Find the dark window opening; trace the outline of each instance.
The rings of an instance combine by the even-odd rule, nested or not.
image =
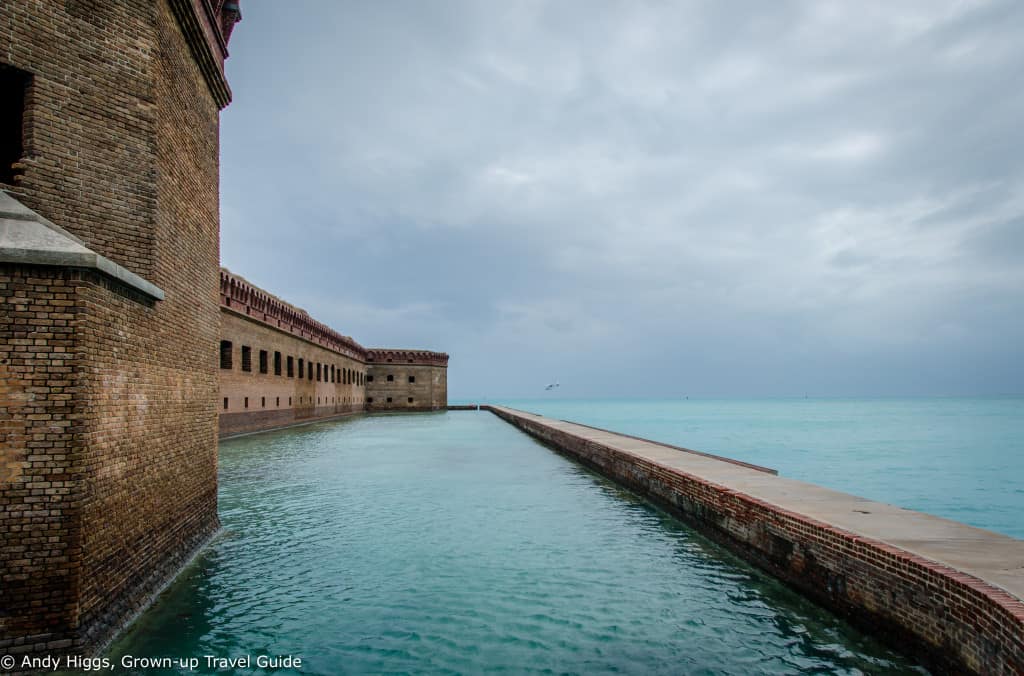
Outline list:
[[[261,407],[264,408],[266,407],[266,399],[265,397],[261,397]]]
[[[304,366],[304,361],[301,357],[298,360],[298,376],[300,379],[304,377],[305,373]]]
[[[366,403],[370,403],[372,404],[374,400],[373,397],[369,397],[367,398],[366,399]]]
[[[388,374],[387,376],[387,380],[388,382],[392,382],[394,381],[394,377],[393,374]]]
[[[223,400],[223,407],[226,411],[228,409],[228,405],[229,401],[227,397],[226,396]]]
[[[249,372],[252,370],[251,359],[251,347],[243,345],[241,349],[242,351],[242,371]]]
[[[269,356],[267,350],[259,350],[259,372],[262,374],[268,374],[268,358]]]
[[[31,81],[31,75],[15,68],[0,64],[0,182],[14,184],[20,178],[21,170],[15,166],[24,157],[24,119],[28,87]]]
[[[314,376],[314,373],[313,362],[307,362],[308,380],[312,381]]]
[[[415,383],[415,376],[410,375],[409,377],[408,375],[408,383]]]
[[[316,365],[316,379],[319,383],[321,381],[322,369],[322,364],[318,362]]]
[[[366,378],[367,382],[373,382],[374,380],[374,376],[372,375],[368,375]]]
[[[246,410],[249,406],[249,399],[250,398],[246,397],[244,399],[244,408],[246,408]]]
[[[288,400],[288,406],[291,407],[292,405],[292,397],[289,397]]]
[[[386,403],[392,403],[393,400],[392,397],[387,397]]]
[[[407,400],[408,403],[411,404],[414,402],[414,399],[411,397],[410,396]]]
[[[292,356],[288,356],[286,360],[286,365],[287,377],[292,378],[294,377],[294,359]]]
[[[275,351],[274,356],[274,376],[281,376],[282,372],[282,355],[279,351]]]
[[[276,397],[275,400],[275,407],[279,407],[280,405],[280,397]]]
[[[233,345],[231,341],[222,340],[220,343],[220,369],[231,369],[232,365]]]

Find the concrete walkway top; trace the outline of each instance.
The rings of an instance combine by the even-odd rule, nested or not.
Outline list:
[[[1020,600],[1024,600],[1024,541],[954,521],[866,499],[724,460],[586,426],[504,407],[490,407],[534,419],[546,426],[695,477],[856,535],[878,541],[970,575],[1005,591]]]

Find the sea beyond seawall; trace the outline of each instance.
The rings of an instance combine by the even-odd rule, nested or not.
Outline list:
[[[939,516],[1024,539],[1024,415],[1024,397],[922,398],[694,399],[620,399],[580,400],[545,398],[480,401],[508,406],[724,456],[776,469],[780,474],[864,497]]]

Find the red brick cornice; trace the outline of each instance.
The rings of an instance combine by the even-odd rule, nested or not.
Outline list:
[[[227,45],[234,23],[241,19],[238,0],[228,2],[217,0],[216,10],[209,0],[169,0],[170,6],[182,30],[190,49],[219,108],[225,108],[231,101],[231,92],[224,73],[224,60],[228,56]]]
[[[227,270],[222,268],[220,272],[220,300],[222,308],[228,309],[252,319],[360,361],[366,361],[367,350],[350,337],[341,334],[322,323],[315,320],[307,313],[266,292]]]
[[[449,354],[420,350],[386,349],[374,348],[366,351],[366,362],[371,365],[378,364],[406,364],[440,366],[447,366]]]

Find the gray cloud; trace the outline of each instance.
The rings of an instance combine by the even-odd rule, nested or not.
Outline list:
[[[222,256],[225,264],[364,343],[449,350],[452,397],[529,395],[557,376],[567,396],[714,394],[932,394],[1024,391],[1024,134],[1024,6],[1014,2],[717,3],[589,2],[274,3],[251,0],[233,40],[229,70],[236,101],[223,115]]]

